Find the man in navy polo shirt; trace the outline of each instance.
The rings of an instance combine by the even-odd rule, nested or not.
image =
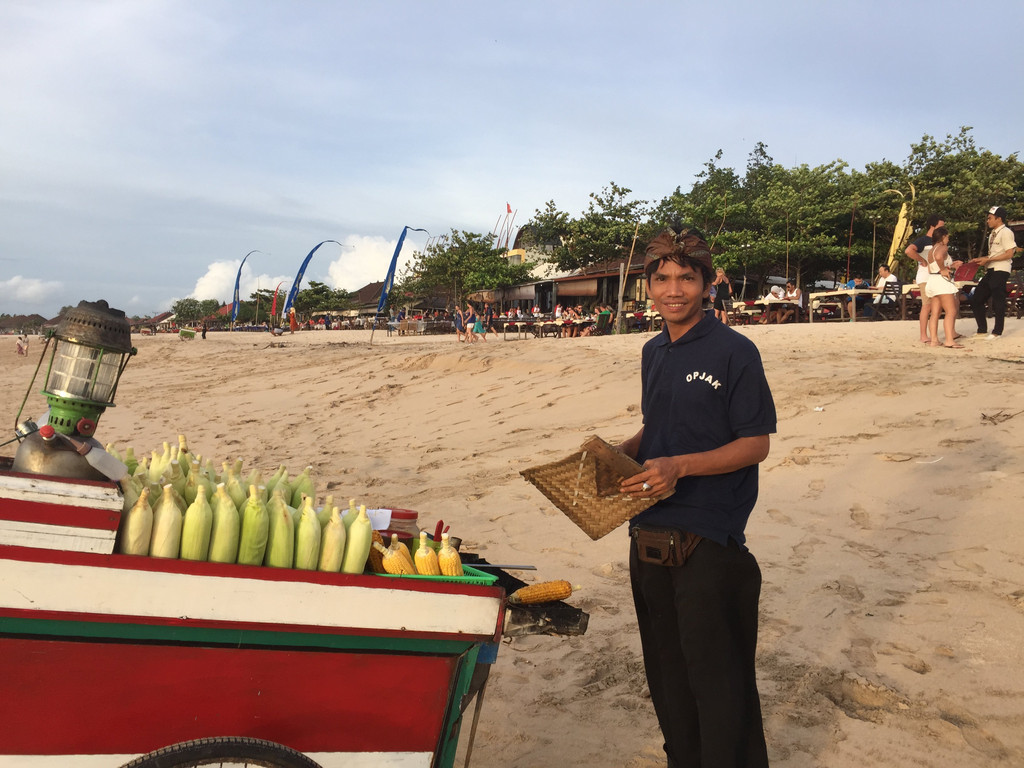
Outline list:
[[[664,739],[669,768],[719,768],[768,766],[754,666],[761,576],[757,562],[745,546],[744,529],[758,494],[758,464],[768,456],[770,436],[776,429],[776,412],[758,351],[747,338],[723,324],[704,308],[713,276],[710,251],[700,232],[680,226],[660,234],[646,248],[647,289],[664,322],[663,332],[645,345],[642,356],[642,429],[619,447],[642,464],[644,471],[621,484],[623,494],[656,497],[674,489],[674,493],[631,520],[630,574],[649,688]]]

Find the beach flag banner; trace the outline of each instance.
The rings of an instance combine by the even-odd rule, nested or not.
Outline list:
[[[235,322],[238,314],[240,303],[239,291],[241,271],[248,256],[258,252],[258,250],[253,250],[246,254],[239,266],[234,287],[232,312],[231,313],[231,321]]]
[[[334,243],[341,246],[342,244],[334,240],[326,240],[319,243],[310,251],[302,262],[284,305],[282,312],[282,316],[287,316],[298,293],[305,270],[313,255],[320,247],[326,243]]]
[[[405,225],[398,240],[382,289],[377,309],[378,316],[383,310],[387,301],[388,295],[392,289],[397,265],[397,260],[401,251],[407,232],[410,231],[423,232],[429,234],[426,229],[411,228]]]
[[[280,287],[285,281],[281,281],[274,290],[274,294],[272,302],[272,306],[270,315],[272,322],[276,315],[276,310],[278,298]]]

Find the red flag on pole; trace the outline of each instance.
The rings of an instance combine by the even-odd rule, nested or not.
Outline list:
[[[509,203],[507,203],[507,213],[510,214],[513,212]]]

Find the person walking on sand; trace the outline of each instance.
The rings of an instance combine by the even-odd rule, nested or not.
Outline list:
[[[289,325],[290,333],[293,334],[299,327],[294,307],[289,308]]]
[[[481,341],[486,341],[486,329],[485,329],[482,315],[478,313],[473,309],[473,315],[474,319],[473,330],[474,336],[478,337]]]
[[[989,236],[987,257],[974,257],[973,262],[985,267],[986,271],[973,293],[970,300],[977,326],[977,338],[998,339],[1003,333],[1006,308],[1006,286],[1016,245],[1014,234],[1005,224],[1007,215],[1004,207],[994,206],[987,212],[987,226],[992,230]],[[992,333],[987,335],[987,308],[990,298],[994,317]]]
[[[477,341],[475,328],[478,320],[477,316],[472,304],[467,303],[466,309],[464,314],[466,339],[468,343],[473,343]]]
[[[466,326],[466,319],[463,311],[461,305],[456,305],[454,319],[454,323],[457,335],[457,341],[462,342],[468,339],[468,337],[464,338]]]
[[[493,307],[490,303],[485,303],[483,315],[483,320],[485,331],[485,340],[486,338],[486,333],[492,333],[497,337],[498,333],[494,326],[494,322],[496,313]]]
[[[712,282],[711,254],[701,233],[681,226],[658,235],[646,248],[645,271],[648,293],[663,319],[663,330],[643,346],[641,366],[643,427],[618,447],[643,465],[642,472],[621,482],[620,491],[634,497],[657,497],[674,492],[630,520],[630,577],[647,679],[670,768],[766,768],[768,761],[754,668],[761,575],[756,559],[747,548],[744,529],[758,496],[758,466],[769,454],[770,434],[776,432],[776,410],[757,347],[747,338],[702,310]]]
[[[917,263],[917,269],[915,281],[920,295],[921,303],[921,308],[919,320],[920,342],[925,343],[930,343],[928,336],[928,322],[931,305],[926,296],[926,285],[929,275],[927,250],[932,246],[934,230],[938,227],[946,225],[944,219],[936,214],[931,214],[926,220],[927,233],[916,238],[905,250],[905,254]]]
[[[962,262],[951,260],[948,253],[949,231],[944,227],[937,227],[932,234],[933,244],[929,251],[929,275],[926,285],[926,294],[931,305],[929,311],[929,326],[930,346],[936,347],[941,346],[953,349],[965,348],[956,342],[955,322],[957,315],[957,298],[958,288],[952,280],[952,271],[959,267]],[[940,313],[944,313],[944,329],[945,343],[940,345],[938,337],[938,325]]]

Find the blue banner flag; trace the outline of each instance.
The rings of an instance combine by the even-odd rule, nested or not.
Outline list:
[[[405,226],[398,240],[381,293],[377,309],[378,316],[385,307],[388,296],[393,286],[398,257],[401,251],[406,235],[408,231],[424,232],[428,234],[427,230],[423,229],[412,228]]]
[[[231,315],[231,321],[236,322],[240,304],[239,289],[241,272],[245,262],[249,255],[259,252],[258,250],[252,250],[243,259],[239,267],[235,283],[233,297],[233,303]]]
[[[301,281],[305,270],[313,255],[320,247],[326,243],[334,243],[341,246],[342,244],[334,240],[326,240],[319,243],[307,254],[300,267],[288,295],[282,311],[282,317],[287,317],[299,290]]]

